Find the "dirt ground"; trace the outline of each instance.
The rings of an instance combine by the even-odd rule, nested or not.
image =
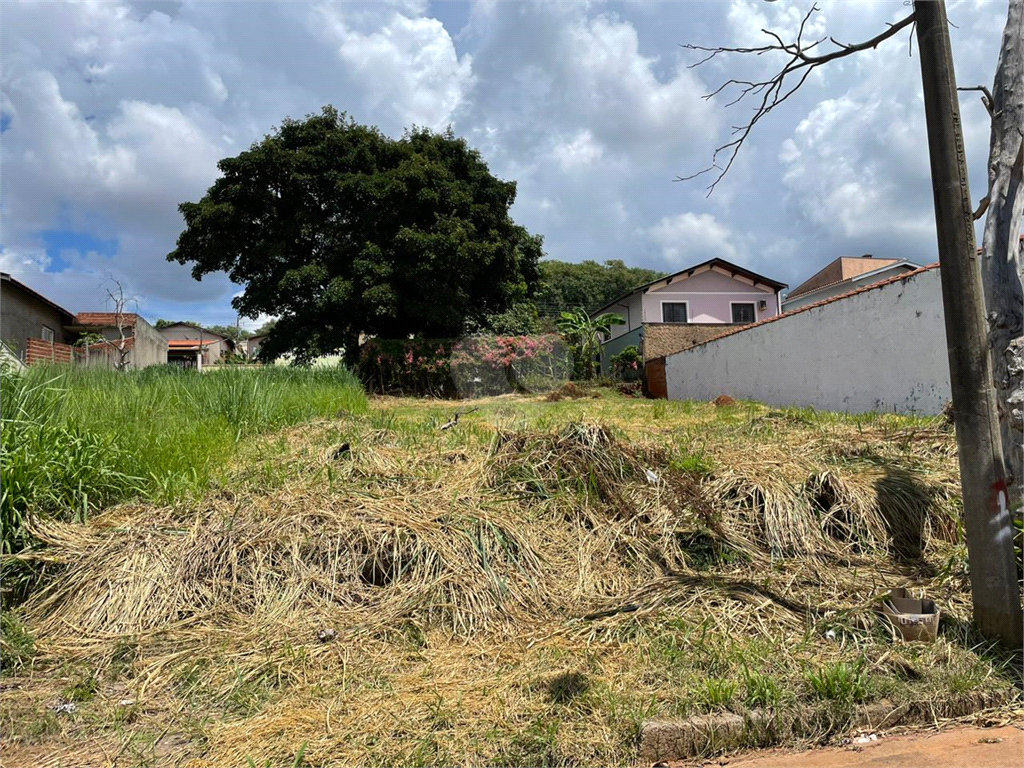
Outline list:
[[[847,746],[813,750],[799,753],[783,752],[776,750],[750,753],[725,761],[704,763],[705,768],[723,765],[734,768],[924,768],[1020,768],[1024,763],[1024,722],[996,728],[961,728],[939,732],[924,732],[886,737],[863,744],[854,743]]]

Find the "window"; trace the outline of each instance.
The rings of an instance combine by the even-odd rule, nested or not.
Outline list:
[[[662,302],[662,308],[663,322],[668,323],[687,323],[687,304],[684,302]]]
[[[756,322],[756,317],[755,308],[753,303],[732,303],[732,322],[735,324],[746,324]]]
[[[41,338],[45,341],[52,343],[54,342],[54,330],[44,325],[41,329]]]

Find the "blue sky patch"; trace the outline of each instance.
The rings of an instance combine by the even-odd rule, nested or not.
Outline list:
[[[117,253],[117,239],[102,239],[88,233],[75,231],[67,229],[51,229],[40,232],[40,236],[44,244],[45,250],[51,261],[50,268],[46,271],[61,272],[69,266],[68,262],[63,258],[62,253],[68,251],[77,251],[83,254],[90,252],[96,252],[102,255],[112,257]]]

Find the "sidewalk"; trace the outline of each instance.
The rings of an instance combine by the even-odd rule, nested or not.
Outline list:
[[[994,728],[961,728],[938,732],[926,732],[886,737],[863,745],[818,749],[800,753],[762,752],[741,755],[722,763],[712,760],[703,764],[707,768],[724,764],[731,768],[1022,768],[1024,764],[1024,724]]]

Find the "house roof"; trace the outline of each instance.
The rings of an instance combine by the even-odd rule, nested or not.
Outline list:
[[[134,326],[138,318],[138,314],[124,312],[120,313],[114,312],[81,312],[74,316],[74,324],[78,326],[91,327],[106,327],[117,326],[119,316],[125,325]]]
[[[664,282],[669,283],[681,276],[690,277],[698,270],[708,267],[718,267],[728,271],[733,277],[742,276],[755,282],[774,288],[776,292],[788,287],[787,284],[776,281],[758,274],[720,258],[714,258],[665,276],[636,287],[605,305],[591,312],[592,316],[617,304],[639,291],[645,291],[652,286]]]
[[[10,273],[0,272],[0,281],[9,283],[49,306],[67,317],[69,322],[74,320],[74,314],[36,291],[15,278]]]
[[[191,349],[195,350],[202,346],[208,346],[217,343],[217,339],[212,339],[210,340],[201,342],[197,340],[167,340],[167,342],[169,349],[184,350]]]
[[[230,337],[203,327],[183,322],[177,322],[172,324],[164,326],[158,330],[162,331],[169,328],[180,327],[185,327],[194,329],[218,338],[230,340]]]
[[[858,257],[840,257],[830,263],[799,285],[787,296],[787,300],[792,299],[819,289],[853,279],[861,275],[872,272],[904,262],[900,259],[878,259],[868,255]]]
[[[748,325],[736,327],[714,336],[697,345],[698,347],[753,328],[779,321],[810,310],[840,301],[855,295],[875,290],[890,284],[903,281],[920,274],[939,268],[940,264],[937,262],[918,268],[909,272],[893,276],[884,280],[809,304]]]

